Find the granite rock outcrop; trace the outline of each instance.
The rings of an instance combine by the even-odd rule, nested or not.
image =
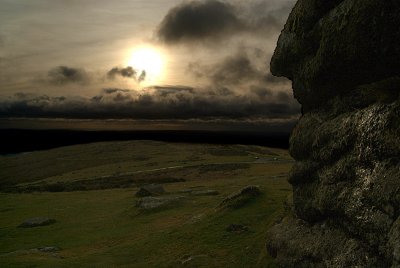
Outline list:
[[[277,47],[271,61],[271,70],[274,75],[287,77],[292,80],[294,95],[302,106],[302,117],[292,133],[290,140],[290,152],[296,161],[288,180],[293,185],[293,203],[286,216],[269,231],[267,249],[282,267],[400,267],[400,66],[400,2],[395,0],[299,0],[292,11],[278,41]]]

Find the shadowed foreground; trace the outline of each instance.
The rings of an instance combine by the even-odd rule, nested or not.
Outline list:
[[[117,267],[275,267],[272,259],[266,253],[264,244],[267,229],[281,214],[290,188],[286,180],[287,173],[293,163],[285,150],[255,146],[235,145],[230,146],[191,144],[174,144],[150,141],[128,141],[99,143],[71,146],[51,150],[0,157],[0,174],[3,192],[0,196],[0,267],[7,267]],[[25,221],[36,217],[54,219],[43,226],[28,228],[17,227]],[[139,188],[151,182],[160,185],[145,188],[136,196]],[[153,207],[165,200],[173,200],[165,206]],[[259,188],[249,187],[242,191],[247,185],[257,185]],[[153,191],[155,196],[145,196]]]

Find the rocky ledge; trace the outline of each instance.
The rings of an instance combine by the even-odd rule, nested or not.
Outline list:
[[[267,249],[282,267],[400,267],[400,97],[400,2],[393,0],[299,0],[292,11],[279,39],[271,64],[271,70],[274,75],[287,77],[293,81],[294,95],[302,105],[303,114],[290,139],[290,151],[296,162],[288,180],[293,185],[293,203],[286,216],[269,231]]]

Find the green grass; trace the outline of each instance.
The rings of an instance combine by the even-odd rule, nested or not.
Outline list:
[[[180,190],[194,187],[220,191],[220,196],[195,196],[184,193],[185,199],[172,208],[150,212],[144,212],[135,207],[137,185],[133,183],[125,188],[88,191],[16,193],[0,193],[0,267],[181,267],[181,261],[191,256],[202,255],[207,256],[183,267],[276,267],[265,249],[266,235],[268,228],[282,212],[290,188],[282,174],[287,173],[291,166],[290,159],[286,151],[252,146],[232,146],[173,144],[153,142],[120,142],[114,143],[101,143],[68,147],[0,159],[0,166],[9,168],[1,171],[1,180],[7,180],[9,185],[17,185],[23,183],[46,183],[55,177],[68,179],[65,174],[75,174],[71,181],[79,180],[86,173],[85,179],[96,179],[99,173],[111,177],[120,164],[124,172],[145,169],[150,162],[159,167],[185,166],[174,170],[147,172],[145,177],[174,175],[186,181],[164,184],[166,191],[174,195]],[[259,185],[263,194],[241,208],[219,211],[217,207],[223,199],[247,185]],[[37,216],[47,216],[58,220],[55,224],[31,229],[16,228],[23,220]],[[46,246],[59,246],[62,250],[56,255],[21,251]],[[241,233],[230,233],[225,230],[231,224],[242,224],[249,227],[249,231]],[[64,164],[46,165],[54,156],[71,160]],[[267,159],[273,156],[283,161],[254,163],[255,157]],[[26,175],[25,179],[11,180],[14,175]],[[84,163],[79,163],[79,158],[92,160]],[[236,163],[240,168],[225,168]],[[220,163],[223,168],[217,168],[214,163]],[[24,164],[18,170],[17,163]],[[110,148],[119,148],[117,153]],[[231,156],[227,150],[235,152]]]

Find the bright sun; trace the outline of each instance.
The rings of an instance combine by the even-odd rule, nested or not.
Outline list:
[[[133,67],[139,74],[143,71],[147,72],[146,73],[146,77],[145,81],[148,83],[151,82],[153,83],[160,79],[163,73],[164,60],[160,52],[154,48],[148,47],[140,47],[142,48],[135,49],[130,56],[128,61],[128,65]]]

